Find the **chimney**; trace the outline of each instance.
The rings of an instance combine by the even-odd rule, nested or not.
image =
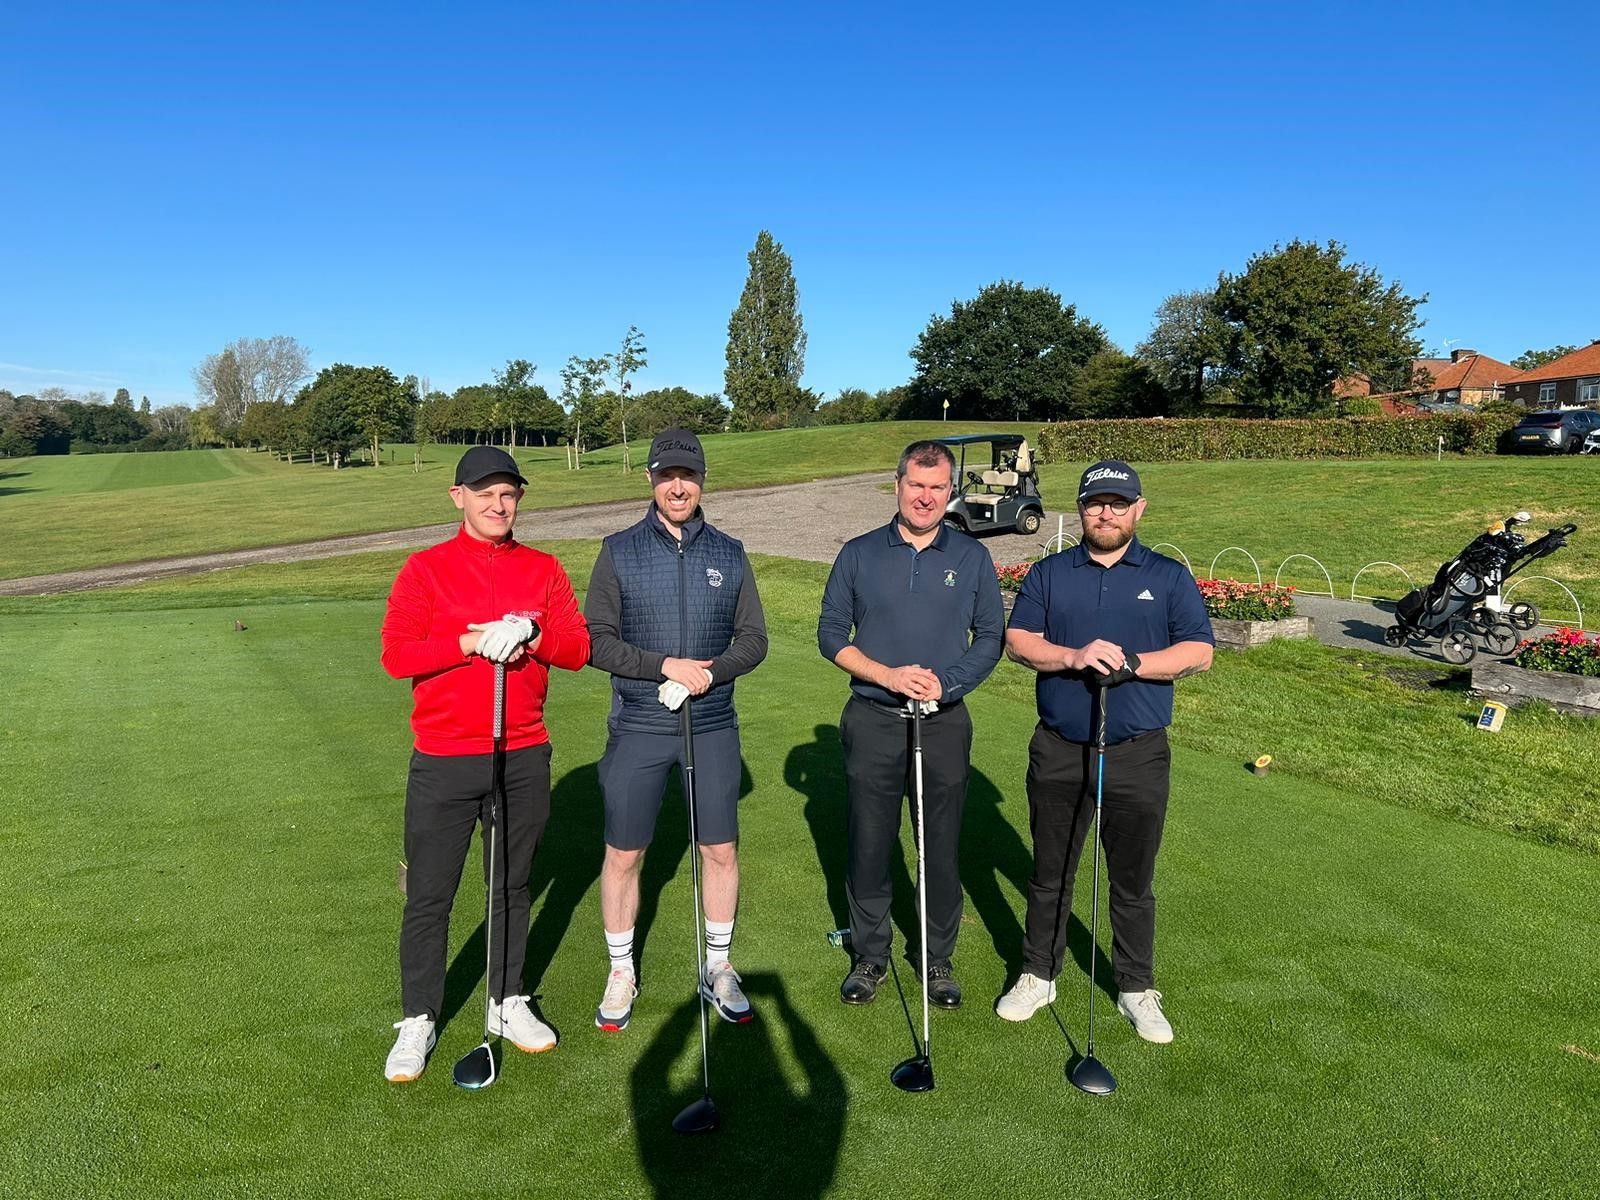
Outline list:
[[[1474,349],[1468,348],[1458,348],[1451,351],[1451,362],[1456,363],[1460,361],[1464,358],[1477,356],[1478,352]]]

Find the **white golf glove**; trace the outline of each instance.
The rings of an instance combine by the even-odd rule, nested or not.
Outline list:
[[[689,696],[688,688],[681,683],[674,680],[667,680],[658,686],[658,699],[660,703],[671,711],[676,711]]]
[[[533,623],[527,618],[509,614],[497,621],[489,623],[482,629],[476,650],[478,654],[496,663],[506,663],[518,648],[533,637]]]

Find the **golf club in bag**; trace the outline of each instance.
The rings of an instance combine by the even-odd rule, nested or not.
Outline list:
[[[688,854],[691,864],[695,921],[696,968],[696,993],[699,1003],[700,1042],[702,1054],[703,1084],[702,1096],[688,1105],[674,1117],[671,1127],[680,1134],[711,1133],[720,1127],[720,1114],[711,1097],[709,1083],[708,1024],[706,1011],[703,914],[699,869],[692,710],[693,697],[684,699],[681,710],[684,741],[682,763],[682,782],[688,816],[689,840]]]
[[[483,1043],[455,1063],[452,1079],[457,1086],[473,1090],[485,1088],[496,1081],[497,1070],[489,1029],[491,1015],[493,980],[493,890],[499,806],[504,786],[504,710],[506,666],[502,663],[494,663],[494,680],[491,782],[485,827],[486,881],[485,957],[486,961],[485,990],[485,1033]]]
[[[1129,653],[1123,667],[1109,674],[1090,670],[1085,681],[1095,689],[1098,718],[1094,746],[1096,765],[1096,786],[1091,851],[1094,857],[1093,882],[1091,897],[1090,987],[1087,1036],[1084,1054],[1067,1072],[1070,1082],[1081,1091],[1094,1095],[1108,1095],[1116,1090],[1116,1078],[1094,1054],[1095,1004],[1097,988],[1095,967],[1098,954],[1098,920],[1101,847],[1100,834],[1107,722],[1107,700],[1112,687],[1132,677],[1139,664],[1137,655]]]
[[[922,704],[914,700],[909,702],[911,707],[912,753],[912,775],[915,811],[918,874],[917,885],[919,915],[922,992],[922,1040],[920,1053],[898,1064],[891,1072],[891,1081],[899,1090],[916,1093],[933,1090],[935,1084],[929,1042],[928,954],[925,834],[923,800],[922,741]]]

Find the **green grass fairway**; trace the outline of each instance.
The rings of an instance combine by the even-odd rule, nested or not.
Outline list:
[[[413,527],[447,521],[452,514],[445,492],[464,446],[427,446],[423,470],[413,472],[411,446],[398,446],[391,465],[334,470],[302,463],[292,465],[263,453],[212,451],[0,459],[0,516],[7,533],[0,545],[0,579],[167,556],[284,544],[324,537]],[[904,446],[913,439],[993,428],[1035,434],[1033,425],[914,422],[716,435],[704,438],[713,489],[768,485],[892,468]],[[530,482],[525,507],[546,508],[640,497],[648,489],[641,474],[623,475],[620,445],[586,455],[582,471],[568,471],[562,448],[518,448],[516,454]],[[648,441],[631,444],[636,473],[647,457]]]
[[[1222,656],[1212,674],[1181,684],[1174,795],[1161,869],[1160,981],[1179,1037],[1169,1048],[1141,1044],[1103,995],[1097,1049],[1122,1086],[1105,1101],[1076,1094],[1062,1072],[1084,1029],[1090,940],[1077,928],[1060,1001],[1025,1025],[1004,1024],[990,1010],[1016,964],[1029,851],[1022,781],[1032,710],[1028,676],[1007,663],[973,700],[977,738],[962,852],[969,916],[955,960],[967,1007],[934,1017],[935,1092],[907,1097],[888,1084],[888,1069],[911,1051],[910,1024],[890,985],[870,1009],[845,1009],[835,994],[848,962],[824,937],[843,921],[843,790],[835,724],[847,685],[813,646],[821,566],[761,558],[757,565],[773,628],[772,658],[739,689],[750,790],[742,805],[744,900],[734,952],[760,1019],[711,1031],[713,1088],[725,1125],[715,1138],[683,1142],[667,1123],[699,1086],[685,824],[674,786],[645,873],[640,997],[631,1029],[608,1037],[591,1026],[605,970],[595,884],[600,858],[599,756],[609,689],[600,673],[559,674],[549,712],[557,748],[553,818],[536,865],[528,982],[563,1041],[547,1056],[509,1055],[499,1084],[476,1095],[452,1087],[449,1066],[481,1038],[482,889],[469,863],[454,922],[445,1029],[426,1076],[399,1088],[380,1078],[397,1011],[398,860],[409,692],[377,667],[377,626],[394,554],[207,575],[176,584],[7,604],[0,639],[12,703],[0,710],[1,964],[14,1050],[0,1070],[0,1178],[15,1196],[685,1196],[1043,1196],[1083,1189],[1125,1197],[1590,1197],[1600,1162],[1600,1011],[1597,1007],[1595,728],[1518,711],[1498,737],[1470,730],[1471,701],[1451,684],[1306,646]],[[581,585],[594,544],[559,547]],[[1279,760],[1265,779],[1245,771],[1244,760],[1268,750]],[[896,923],[916,919],[906,876]],[[912,1014],[921,997],[900,963]]]

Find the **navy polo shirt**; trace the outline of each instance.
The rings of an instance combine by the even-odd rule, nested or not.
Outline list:
[[[1012,611],[1010,627],[1041,634],[1052,644],[1076,649],[1100,638],[1140,655],[1182,642],[1216,643],[1211,624],[1193,575],[1180,562],[1145,548],[1135,536],[1118,562],[1108,569],[1094,562],[1084,544],[1046,558],[1029,569]],[[1092,689],[1078,672],[1039,672],[1036,682],[1037,707],[1043,723],[1062,737],[1077,744],[1093,742]],[[1133,679],[1113,689],[1107,707],[1107,743],[1114,743],[1170,725],[1173,708],[1172,682]]]
[[[939,675],[943,704],[954,704],[979,685],[994,670],[1003,649],[1004,615],[994,564],[988,552],[972,537],[942,524],[933,541],[919,553],[902,535],[897,520],[850,540],[841,548],[825,588],[818,628],[818,649],[830,662],[851,643],[873,660],[891,667],[917,664]],[[904,698],[853,677],[851,687],[857,695],[881,704],[900,705]]]

